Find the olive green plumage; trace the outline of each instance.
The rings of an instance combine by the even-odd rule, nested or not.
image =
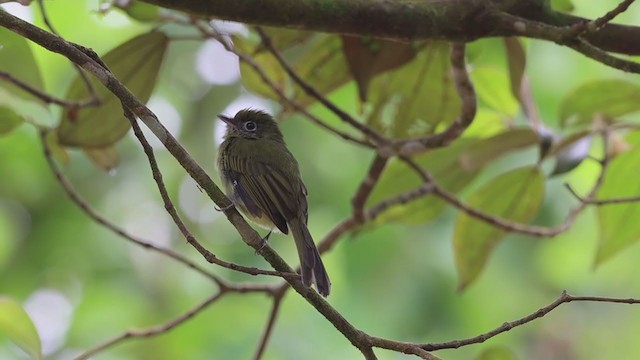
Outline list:
[[[227,123],[227,131],[218,152],[218,166],[227,195],[241,212],[255,223],[271,230],[278,230],[287,235],[290,230],[294,238],[300,260],[302,281],[305,287],[315,283],[319,293],[326,297],[330,291],[330,281],[319,254],[307,227],[308,215],[307,190],[301,178],[297,161],[287,148],[282,135],[275,120],[268,114],[261,111],[248,109],[239,111],[233,118],[219,115],[220,119]]]

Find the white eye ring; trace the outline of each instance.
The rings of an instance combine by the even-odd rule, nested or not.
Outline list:
[[[248,121],[244,123],[244,130],[251,132],[254,132],[257,128],[257,126],[255,122],[251,121]]]

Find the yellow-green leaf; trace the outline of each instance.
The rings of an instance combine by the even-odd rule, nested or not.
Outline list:
[[[12,299],[6,296],[0,296],[0,333],[5,335],[28,354],[33,359],[38,360],[42,359],[41,341],[34,325],[29,316],[19,303]]]
[[[94,78],[89,76],[101,101],[100,106],[64,111],[57,131],[60,143],[67,146],[77,146],[85,148],[98,147],[104,147],[113,144],[123,137],[130,127],[130,123],[123,115],[123,111],[119,100]],[[160,31],[153,31],[133,38],[104,55],[103,60],[117,78],[135,95],[143,102],[148,101],[155,86],[156,80],[168,43],[168,37]],[[72,100],[85,99],[89,98],[89,92],[79,75],[72,84],[65,98]]]
[[[0,105],[0,136],[7,134],[16,128],[24,122],[24,119],[12,109],[6,106]]]
[[[563,127],[576,126],[586,126],[591,124],[596,114],[601,114],[609,118],[615,119],[617,117],[639,111],[640,109],[640,86],[623,80],[615,79],[603,80],[589,82],[582,85],[566,96],[560,105],[560,123]]]
[[[510,90],[510,81],[508,76],[505,71],[497,67],[491,66],[477,66],[470,74],[472,80],[475,86],[478,97],[481,102],[490,108],[508,117],[513,118],[519,112],[519,103]]]
[[[114,169],[118,164],[119,160],[119,155],[115,147],[110,146],[103,148],[91,148],[83,149],[86,156],[97,166],[101,168],[106,171],[110,171]]]
[[[460,110],[460,102],[450,75],[450,67],[449,44],[441,42],[430,42],[425,44],[414,59],[406,65],[378,76],[371,81],[368,98],[373,108],[366,119],[367,124],[379,131],[396,138],[415,137],[433,133],[439,129],[447,126],[454,121]]]
[[[599,264],[613,256],[626,247],[640,240],[640,227],[636,226],[635,221],[640,218],[640,202],[635,202],[599,206],[597,210],[600,229],[600,235],[595,264]],[[636,181],[640,167],[640,154],[637,148],[619,155],[611,162],[603,184],[598,194],[598,199],[606,199],[622,197],[640,196],[640,182]]]
[[[534,131],[529,128],[516,128],[508,130],[489,138],[471,145],[462,152],[459,157],[459,161],[462,166],[467,169],[479,169],[500,156],[512,151],[524,148],[538,143],[538,137]]]
[[[343,50],[350,70],[358,86],[360,99],[366,101],[368,87],[370,82],[373,77],[381,73],[401,66],[413,59],[416,55],[416,51],[410,43],[384,39],[380,39],[347,35],[342,35]]]
[[[575,8],[571,0],[551,0],[551,7],[555,10],[565,12],[572,12]]]
[[[158,6],[146,3],[141,1],[133,0],[134,1],[127,2],[126,5],[122,6],[116,1],[113,5],[121,9],[129,15],[133,19],[143,22],[152,22],[157,21],[160,17],[160,9]]]
[[[493,179],[470,196],[466,203],[472,208],[519,223],[527,223],[535,217],[543,201],[544,195],[544,178],[538,167],[524,167],[503,174]],[[506,231],[500,229],[461,211],[457,217],[454,229],[453,241],[455,262],[459,278],[459,288],[463,289],[476,279],[486,264],[488,259],[495,247],[506,234]]]
[[[0,27],[0,69],[21,81],[38,89],[44,90],[43,82],[41,74],[27,40],[23,37],[3,27]],[[0,81],[0,86],[6,89],[10,94],[15,95],[28,100],[38,100],[40,99],[19,88],[7,81]]]

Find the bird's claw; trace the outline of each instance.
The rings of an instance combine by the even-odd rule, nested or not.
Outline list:
[[[269,231],[269,233],[263,237],[261,238],[262,244],[257,250],[256,248],[255,255],[256,255],[267,245],[269,238],[272,232],[273,231]]]

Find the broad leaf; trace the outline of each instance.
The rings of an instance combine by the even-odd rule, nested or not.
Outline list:
[[[497,67],[489,66],[479,66],[471,72],[470,76],[475,86],[478,97],[481,102],[490,108],[510,118],[515,117],[519,110],[519,104],[517,100],[510,91],[510,81],[505,71]]]
[[[632,202],[599,206],[597,210],[600,229],[600,235],[595,264],[599,264],[613,256],[626,247],[640,240],[640,227],[636,226],[635,220],[640,219],[640,202]],[[606,199],[624,197],[640,196],[640,184],[637,180],[638,172],[640,168],[640,154],[637,148],[617,156],[611,163],[602,186],[598,194],[598,199]]]
[[[380,75],[373,79],[369,88],[369,101],[372,107],[367,118],[367,124],[377,130],[395,138],[415,137],[433,133],[442,128],[451,124],[459,113],[460,107],[460,102],[450,75],[449,44],[441,42],[426,43],[423,48],[411,62],[399,68]]]
[[[45,91],[41,74],[28,43],[27,39],[3,27],[0,27],[0,69],[17,79],[37,89]],[[8,82],[0,80],[0,86],[6,89],[10,94],[18,96],[25,99],[33,100],[38,98]]]
[[[524,148],[538,143],[538,137],[534,131],[529,128],[516,128],[501,133],[468,146],[459,156],[459,162],[462,167],[469,170],[478,169],[483,167],[500,156],[512,151]]]
[[[495,215],[518,223],[527,223],[535,217],[543,201],[544,195],[544,178],[538,167],[523,167],[498,176],[472,194],[466,202],[468,206],[488,214]],[[455,263],[459,277],[459,288],[463,289],[476,279],[486,264],[489,257],[496,246],[506,234],[505,231],[460,211],[455,224],[453,239]]]
[[[366,101],[369,83],[374,76],[383,72],[399,67],[412,60],[416,56],[416,51],[410,43],[383,39],[379,39],[367,37],[360,37],[348,35],[343,35],[342,38],[344,53],[351,72],[358,86],[360,100]]]
[[[156,21],[160,19],[160,9],[157,5],[148,4],[144,2],[136,0],[131,1],[121,2],[117,1],[113,3],[116,7],[120,8],[132,18],[141,22],[152,22]]]
[[[113,144],[123,137],[130,127],[130,123],[123,115],[122,107],[119,100],[100,83],[91,76],[89,76],[101,102],[100,106],[64,111],[57,131],[60,143],[67,146],[79,146],[84,148],[103,147]],[[148,101],[155,86],[156,80],[168,43],[168,37],[161,32],[153,31],[133,38],[104,55],[103,60],[117,78],[135,95],[143,102]],[[65,98],[72,100],[85,99],[89,98],[89,92],[79,75],[73,82]]]
[[[28,354],[33,359],[37,360],[42,359],[42,352],[40,339],[35,327],[29,316],[19,303],[12,299],[6,296],[0,296],[0,333],[5,335]]]
[[[0,105],[0,136],[7,134],[16,128],[24,122],[23,117],[18,114],[10,108],[6,106]]]
[[[573,11],[575,7],[572,2],[571,0],[551,0],[551,5],[554,10],[565,12],[571,12]]]
[[[270,81],[274,83],[277,88],[288,94],[289,90],[286,88],[288,85],[286,75],[277,61],[272,55],[264,51],[257,52],[254,44],[244,37],[234,36],[233,40],[235,48],[242,53],[249,54],[257,65],[258,64]],[[277,93],[268,85],[265,82],[257,71],[245,62],[241,61],[240,66],[241,79],[244,86],[250,91],[261,96],[274,100],[279,100]]]
[[[609,118],[615,119],[620,116],[632,113],[640,110],[640,86],[623,80],[613,79],[615,80],[603,80],[595,81],[584,84],[576,89],[565,97],[560,105],[560,122],[563,127],[576,126],[585,126],[590,125],[596,114],[601,114]]]

